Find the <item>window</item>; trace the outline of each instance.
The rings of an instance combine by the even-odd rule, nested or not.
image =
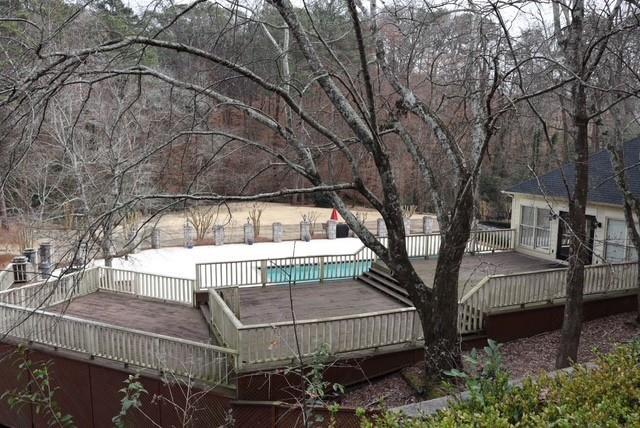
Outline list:
[[[543,208],[536,208],[528,206],[522,206],[520,228],[520,244],[528,247],[545,249],[549,248],[550,236],[550,210]]]
[[[608,262],[620,262],[637,259],[636,251],[630,239],[627,235],[627,228],[625,220],[620,220],[608,219],[607,222],[606,238],[605,243],[605,257]]]

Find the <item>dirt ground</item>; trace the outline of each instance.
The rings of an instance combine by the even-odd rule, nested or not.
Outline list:
[[[544,371],[553,371],[556,351],[559,341],[560,332],[558,330],[508,342],[500,345],[504,368],[510,373],[512,379],[517,379],[538,374]],[[610,316],[584,323],[580,344],[578,362],[582,363],[595,360],[598,352],[608,352],[616,345],[640,339],[640,326],[633,322],[637,314],[633,312]],[[421,401],[427,399],[417,394],[405,380],[403,376],[398,372],[350,389],[341,399],[340,404],[346,407],[372,407],[379,406],[394,407]],[[420,364],[409,369],[413,375],[419,375],[423,372]]]
[[[326,222],[331,216],[332,208],[320,208],[312,206],[298,206],[282,203],[265,202],[257,204],[264,208],[260,219],[263,233],[257,240],[270,240],[268,236],[273,222],[281,222],[285,227],[285,239],[295,239],[290,236],[298,233],[298,225],[302,220],[304,215],[316,217],[316,226],[320,228],[320,223]],[[215,224],[224,224],[226,229],[226,242],[242,242],[242,225],[247,222],[248,213],[255,203],[232,203],[219,207],[201,207],[200,210],[210,210],[217,215]],[[151,219],[144,226],[155,225],[161,229],[163,236],[161,240],[163,246],[181,245],[183,241],[183,227],[187,218],[186,212],[179,211],[167,213],[158,218]],[[6,232],[0,230],[0,256],[10,259],[19,253],[19,241],[16,229]],[[54,243],[54,248],[60,248],[64,246],[60,236],[66,236],[64,232],[51,227],[51,225],[46,225],[42,229],[43,236],[38,231],[34,237],[35,247],[41,241],[50,241]],[[353,206],[351,211],[365,217],[367,227],[375,229],[375,222],[380,216],[378,212],[369,208],[357,207]],[[421,219],[424,214],[418,213],[412,217],[414,224],[421,223]],[[196,244],[210,244],[211,239],[206,239]],[[3,258],[0,262],[0,268],[4,265]],[[141,219],[140,223],[144,223],[146,219]]]

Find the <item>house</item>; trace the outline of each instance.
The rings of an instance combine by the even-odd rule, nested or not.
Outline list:
[[[567,186],[572,193],[575,183],[575,165],[570,163],[548,173],[518,184],[503,192],[512,197],[511,227],[516,230],[516,250],[534,256],[563,261],[567,259],[569,254],[569,235],[564,219],[568,218]],[[593,154],[589,159],[589,181],[587,213],[587,234],[591,251],[591,264],[632,260],[636,258],[635,250],[628,236],[623,209],[623,196],[614,179],[613,170],[609,152],[605,149]],[[640,197],[640,169],[638,165],[640,153],[640,137],[624,143],[624,155],[628,184],[632,193]]]

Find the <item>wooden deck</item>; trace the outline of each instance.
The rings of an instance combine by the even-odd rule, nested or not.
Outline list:
[[[76,298],[69,303],[64,303],[48,308],[47,311],[61,311],[70,316],[163,335],[206,343],[213,343],[206,322],[198,310],[185,305],[167,303],[139,298],[129,295],[99,291]]]
[[[292,286],[293,305],[297,320],[305,320],[357,314],[401,308],[405,305],[358,281],[350,280],[346,281],[327,281],[323,283],[297,284]],[[244,325],[279,322],[292,320],[289,295],[289,287],[285,285],[272,285],[265,287],[250,287],[240,288],[240,320]]]
[[[567,267],[559,263],[525,255],[514,251],[508,252],[501,252],[489,254],[467,255],[464,257],[461,265],[459,279],[459,296],[463,295],[471,288],[486,276],[491,275],[516,273]],[[421,259],[414,259],[412,263],[417,272],[426,284],[430,285],[433,281],[437,260],[436,258],[427,260]]]

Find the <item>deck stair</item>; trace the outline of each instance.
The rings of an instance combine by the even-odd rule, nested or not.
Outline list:
[[[409,297],[408,293],[392,275],[386,270],[377,265],[373,265],[370,270],[358,277],[358,280],[368,285],[409,306],[414,306]]]

